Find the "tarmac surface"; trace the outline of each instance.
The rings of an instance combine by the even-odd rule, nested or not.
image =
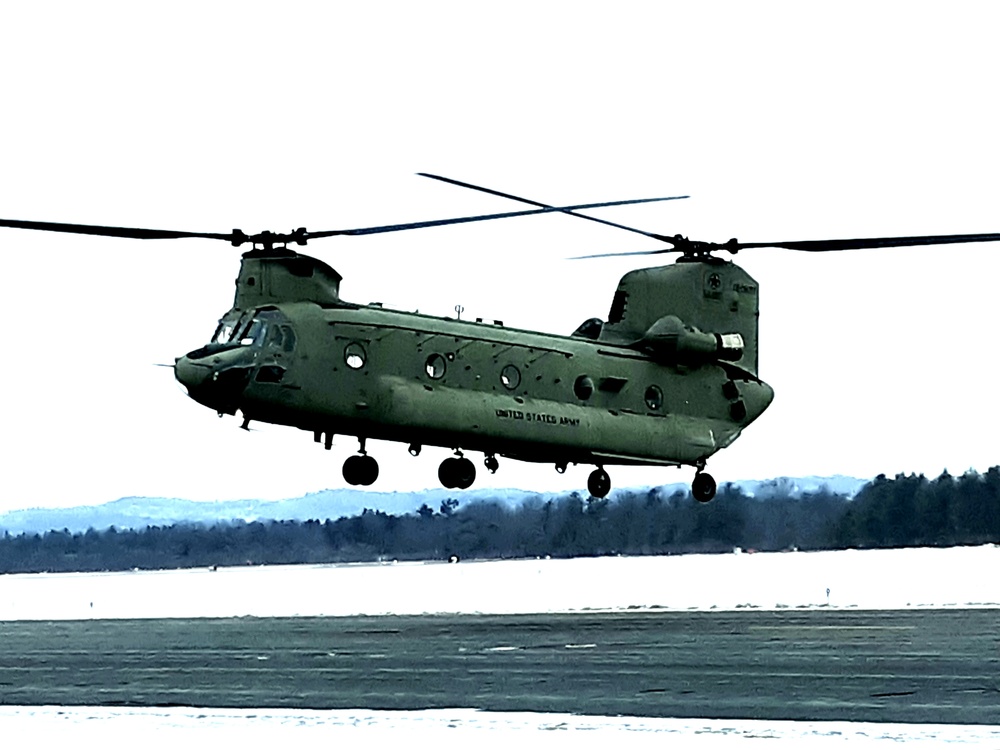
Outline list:
[[[711,612],[646,611],[572,614],[45,621],[0,621],[0,703],[7,705],[186,706],[227,708],[380,709],[478,708],[482,710],[556,712],[590,715],[872,722],[1000,724],[1000,611],[992,608],[888,611],[812,610]]]

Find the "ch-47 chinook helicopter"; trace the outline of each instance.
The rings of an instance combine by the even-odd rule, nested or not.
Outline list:
[[[730,444],[771,404],[774,390],[757,376],[758,283],[741,268],[712,254],[764,247],[823,251],[1000,240],[1000,234],[949,235],[784,242],[703,242],[648,232],[577,212],[584,209],[679,198],[683,196],[558,207],[434,175],[425,176],[535,206],[531,210],[359,229],[310,232],[301,228],[287,234],[204,233],[0,219],[0,226],[141,239],[208,238],[254,247],[243,255],[233,307],[223,315],[210,342],[175,360],[174,373],[194,400],[223,415],[242,414],[244,428],[254,420],[306,429],[329,450],[336,434],[358,437],[360,451],[345,461],[342,475],[352,485],[372,485],[379,473],[378,461],[366,451],[367,439],[404,442],[415,457],[426,444],[455,450],[438,468],[444,487],[466,489],[475,481],[476,467],[463,451],[483,452],[487,470],[497,472],[500,457],[553,464],[560,473],[570,464],[595,464],[587,488],[598,499],[610,493],[609,465],[694,466],[693,494],[700,502],[714,498],[717,483],[705,470],[707,458]],[[542,213],[561,212],[647,236],[670,246],[638,254],[680,253],[673,264],[630,271],[620,280],[606,321],[591,318],[568,336],[505,327],[502,323],[445,318],[348,302],[339,296],[340,275],[326,263],[288,248],[328,236],[369,234]]]

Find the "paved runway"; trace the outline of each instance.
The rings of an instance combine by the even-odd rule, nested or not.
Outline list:
[[[0,622],[0,702],[9,705],[86,705],[410,709],[452,707],[606,715],[679,717],[1000,724],[1000,612],[991,609],[898,611],[648,612],[497,616],[445,616]]]

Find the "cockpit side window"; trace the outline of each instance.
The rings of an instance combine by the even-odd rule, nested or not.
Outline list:
[[[283,336],[283,351],[290,353],[294,351],[296,342],[294,330],[288,325],[282,325],[281,329]]]
[[[270,349],[279,350],[283,349],[283,334],[282,327],[273,323],[267,326],[266,343],[266,347]]]

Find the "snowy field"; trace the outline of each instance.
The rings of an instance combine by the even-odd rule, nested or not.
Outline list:
[[[913,607],[1000,607],[1000,546],[969,548],[675,556],[669,557],[433,563],[387,563],[363,565],[253,567],[229,569],[88,574],[0,575],[0,620],[258,616],[326,616],[442,613],[526,613],[655,608],[678,610],[814,608],[891,609]],[[923,748],[965,746],[1000,749],[1000,727],[582,717],[565,715],[488,713],[462,709],[410,712],[233,710],[0,707],[0,732],[7,736],[31,736],[36,742],[72,736],[76,747],[118,747],[140,740],[155,747],[184,742],[263,748],[290,741],[303,748],[397,743],[402,734],[408,742],[499,747],[516,742],[546,748],[607,746],[609,742],[634,747],[662,747],[671,741],[684,748],[775,747],[887,747],[901,742]]]
[[[0,575],[0,620],[269,616],[326,616],[447,613],[513,614],[621,609],[719,610],[821,607],[871,609],[919,607],[1000,607],[1000,546],[962,548],[813,552],[491,561],[255,567],[91,574]]]

